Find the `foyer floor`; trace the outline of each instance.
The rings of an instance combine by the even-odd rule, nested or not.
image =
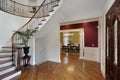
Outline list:
[[[23,71],[22,75],[14,79],[11,80],[104,80],[100,71],[99,63],[95,62],[88,61],[84,60],[80,60],[79,57],[79,55],[77,54],[71,54],[61,53],[61,63],[49,62],[49,61],[39,65],[32,67],[24,68]]]

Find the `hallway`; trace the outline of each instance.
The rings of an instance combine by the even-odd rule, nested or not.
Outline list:
[[[61,63],[49,62],[49,61],[42,64],[38,65],[34,67],[32,67],[24,68],[23,71],[22,75],[16,78],[12,79],[13,80],[104,80],[100,71],[100,64],[97,64],[99,63],[84,60],[80,60],[79,57],[79,55],[77,54],[73,54],[75,53],[71,54],[61,53]]]

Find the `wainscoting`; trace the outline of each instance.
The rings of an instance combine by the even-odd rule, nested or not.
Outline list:
[[[99,62],[99,49],[96,47],[84,47],[83,53],[80,53],[80,59],[90,60],[91,61],[95,61]]]

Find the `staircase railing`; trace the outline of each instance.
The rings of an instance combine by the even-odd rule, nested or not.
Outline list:
[[[45,21],[45,17],[48,16],[49,16],[49,12],[53,11],[55,6],[58,6],[58,2],[61,0],[44,0],[37,10],[36,10],[34,14],[26,24],[24,25],[19,29],[17,31],[24,31],[28,29],[39,29],[40,27],[41,24],[42,26],[42,21]],[[20,46],[19,45],[17,45],[22,43],[21,37],[17,34],[16,33],[16,32],[12,35],[11,41],[12,39],[12,45],[13,55],[15,50],[16,52],[17,48],[18,50]],[[22,53],[18,53],[18,59],[20,56],[19,55]],[[19,63],[19,65],[20,65],[20,61],[20,60],[16,62]],[[20,67],[21,66],[19,66],[17,66],[19,70]],[[39,15],[39,19],[38,17]],[[19,52],[21,52],[20,50]],[[14,56],[13,57],[14,59]]]
[[[28,17],[28,18],[32,17],[35,11],[36,10],[40,7],[38,6],[32,6],[26,5],[16,2],[12,0],[0,0],[0,10],[1,10],[8,13],[19,16],[24,17]]]

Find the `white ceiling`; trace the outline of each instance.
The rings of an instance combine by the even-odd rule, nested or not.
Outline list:
[[[104,7],[106,2],[106,0],[64,0],[64,2],[61,8],[61,11],[64,15],[67,21],[69,18],[69,20],[74,19],[79,19],[86,18],[91,16],[92,17],[97,16],[101,16],[104,11]]]

